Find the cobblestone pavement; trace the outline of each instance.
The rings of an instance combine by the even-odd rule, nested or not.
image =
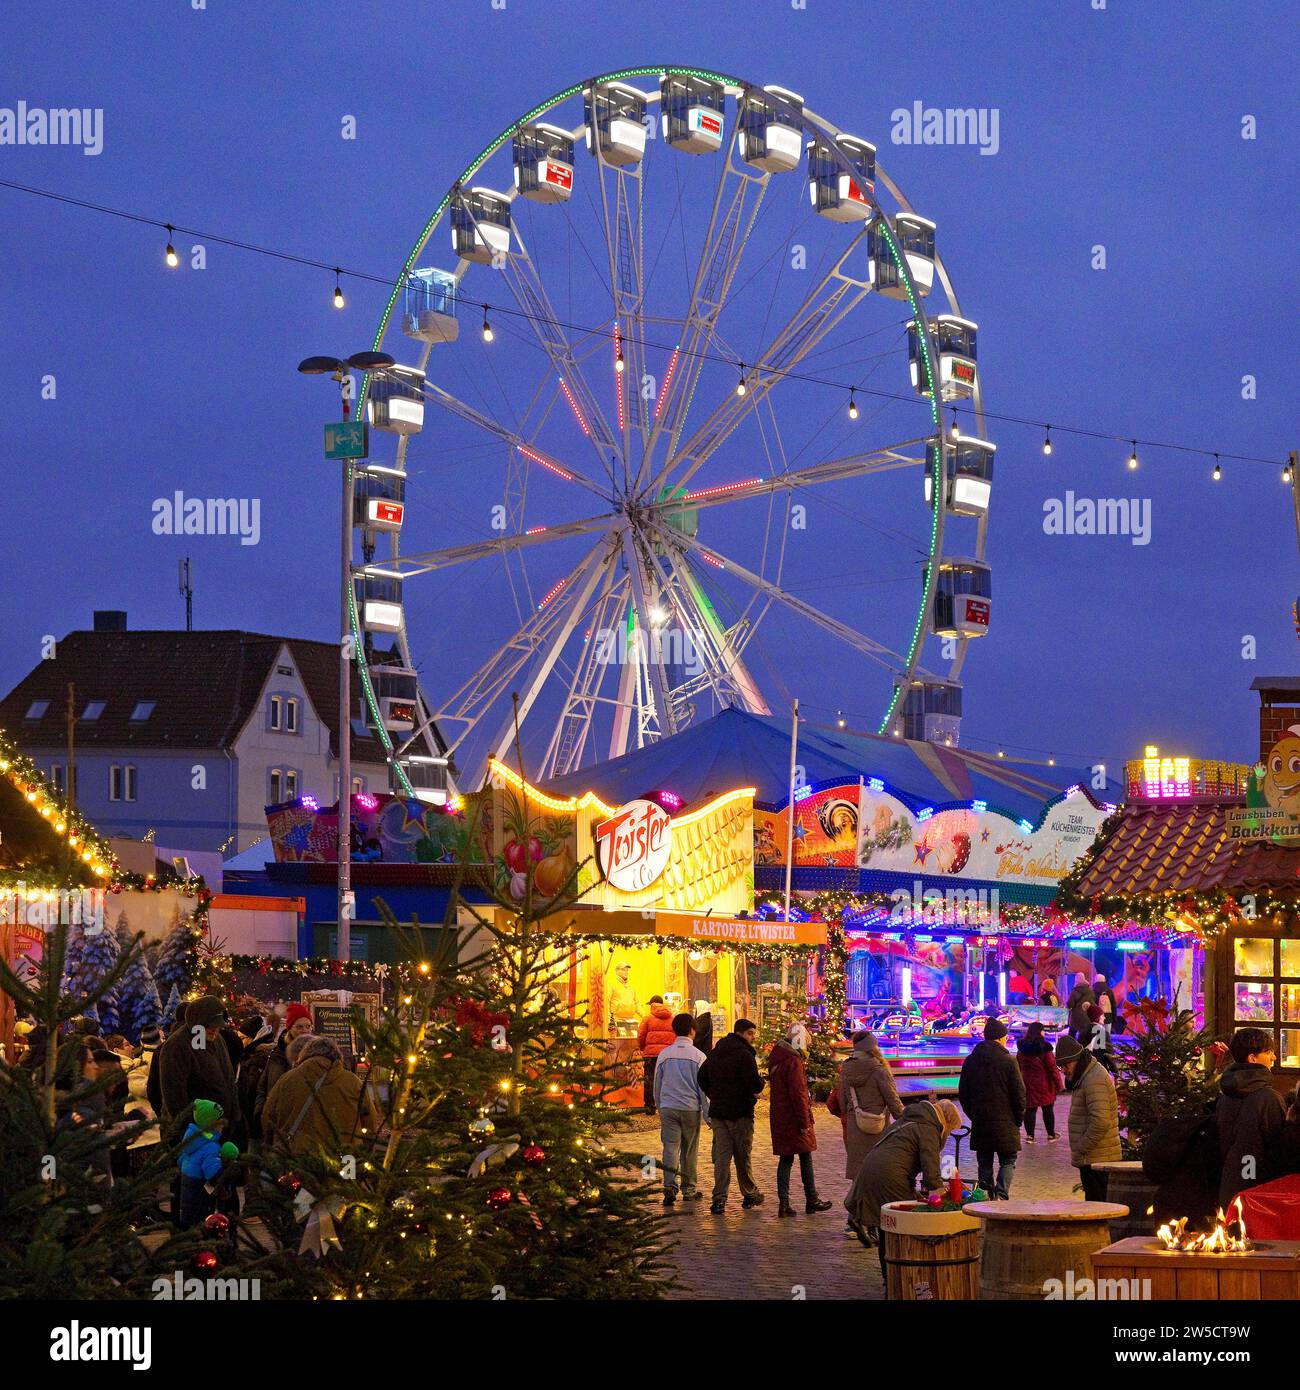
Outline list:
[[[779,1220],[776,1216],[776,1160],[771,1151],[766,1101],[760,1101],[755,1118],[754,1174],[767,1199],[763,1207],[742,1211],[734,1180],[726,1215],[711,1216],[707,1197],[711,1186],[710,1141],[707,1134],[701,1137],[699,1178],[706,1199],[670,1208],[668,1218],[677,1237],[678,1275],[671,1297],[681,1299],[882,1299],[883,1289],[877,1252],[842,1234],[845,1215],[841,1202],[850,1184],[844,1176],[844,1152],[839,1121],[820,1104],[815,1107],[818,1146],[814,1161],[820,1195],[835,1203],[828,1212],[806,1216],[796,1164],[791,1188],[797,1217]],[[1037,1144],[1023,1144],[1016,1170],[1011,1196],[1025,1199],[1070,1197],[1079,1177],[1070,1163],[1066,1134],[1069,1100],[1061,1097],[1056,1106],[1057,1142],[1047,1143],[1039,1117]],[[649,1152],[659,1153],[657,1119],[638,1117],[637,1130]],[[976,1160],[963,1141],[959,1169],[969,1183],[975,1180]],[[622,1141],[631,1148],[632,1133]]]

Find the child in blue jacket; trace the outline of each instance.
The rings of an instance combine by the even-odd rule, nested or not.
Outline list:
[[[221,1105],[212,1101],[201,1099],[194,1102],[192,1122],[187,1126],[179,1156],[180,1180],[180,1210],[177,1224],[179,1229],[187,1229],[199,1223],[214,1210],[214,1199],[210,1184],[219,1176],[225,1163],[237,1157],[239,1152],[234,1144],[220,1141],[219,1136],[224,1124],[224,1111]]]

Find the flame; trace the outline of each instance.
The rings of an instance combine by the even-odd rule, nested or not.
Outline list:
[[[1215,1228],[1208,1232],[1186,1232],[1187,1218],[1181,1217],[1160,1227],[1156,1236],[1166,1250],[1190,1253],[1247,1253],[1255,1249],[1245,1229],[1244,1219],[1239,1202],[1235,1199],[1229,1208],[1235,1213],[1230,1219],[1221,1208],[1217,1211]],[[1231,1234],[1230,1226],[1235,1226],[1238,1234]]]

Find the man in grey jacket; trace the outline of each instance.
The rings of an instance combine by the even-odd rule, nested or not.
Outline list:
[[[659,1114],[663,1153],[663,1204],[670,1207],[676,1199],[679,1181],[683,1200],[692,1201],[703,1197],[697,1186],[697,1160],[701,1123],[708,1118],[708,1099],[699,1084],[699,1070],[706,1056],[693,1045],[694,1019],[689,1013],[679,1013],[672,1020],[674,1042],[657,1055],[653,1083],[654,1101]]]
[[[1106,1068],[1074,1038],[1062,1034],[1055,1045],[1055,1056],[1070,1095],[1069,1140],[1072,1161],[1079,1170],[1085,1201],[1106,1201],[1107,1176],[1095,1171],[1095,1165],[1119,1161],[1122,1156],[1118,1126],[1118,1104],[1114,1082]]]

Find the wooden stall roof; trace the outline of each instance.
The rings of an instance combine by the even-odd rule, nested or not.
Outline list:
[[[1148,893],[1204,892],[1218,890],[1233,894],[1266,890],[1295,892],[1300,885],[1300,848],[1284,847],[1260,840],[1232,840],[1225,817],[1229,804],[1199,802],[1178,804],[1130,803],[1122,808],[1116,823],[1077,886],[1080,896],[1126,896]]]

